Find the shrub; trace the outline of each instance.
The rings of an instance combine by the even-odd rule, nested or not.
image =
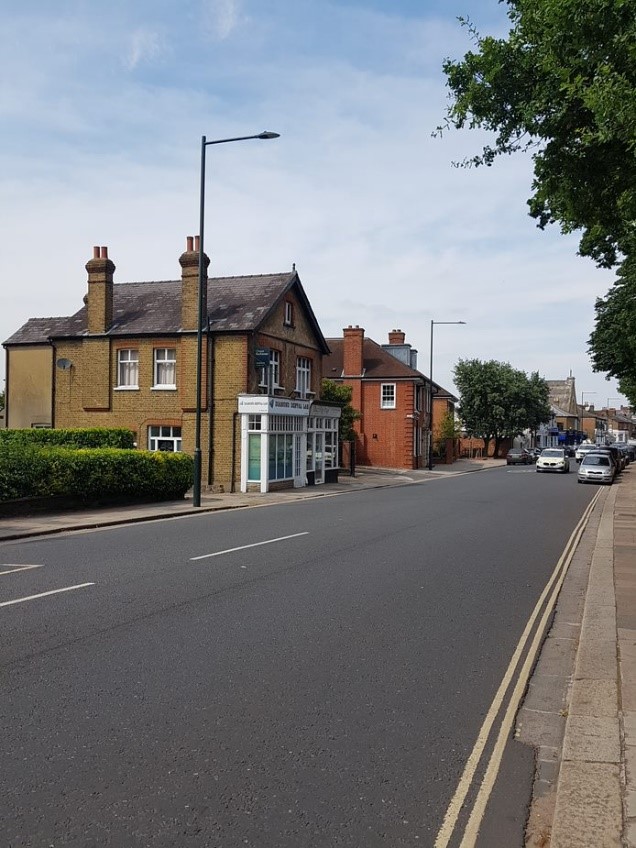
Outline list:
[[[0,430],[0,449],[9,444],[19,445],[56,446],[74,448],[110,448],[133,449],[135,445],[135,434],[127,428],[74,428],[64,429],[30,428],[28,429],[6,429]]]
[[[189,454],[115,449],[116,448],[78,449],[8,445],[0,449],[0,500],[39,496],[71,496],[86,502],[117,499],[138,500],[165,500],[182,498],[193,483],[193,459]]]

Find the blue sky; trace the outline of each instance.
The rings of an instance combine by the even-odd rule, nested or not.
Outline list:
[[[441,65],[444,57],[460,57],[471,45],[456,16],[468,16],[482,33],[506,33],[505,6],[492,0],[148,0],[28,0],[4,10],[0,44],[0,170],[2,174],[0,339],[4,340],[29,318],[71,314],[79,308],[87,286],[84,266],[96,244],[108,245],[118,282],[177,278],[186,236],[197,232],[200,140],[276,131],[282,138],[209,147],[207,160],[206,251],[212,256],[211,275],[271,273],[296,266],[325,336],[341,336],[343,326],[356,323],[381,344],[392,328],[401,328],[419,353],[419,368],[427,373],[430,321],[465,321],[466,326],[436,328],[434,377],[452,389],[452,368],[458,358],[498,359],[553,380],[575,374],[578,393],[599,406],[618,403],[616,383],[592,372],[586,352],[595,298],[607,292],[614,275],[576,256],[578,237],[538,231],[526,208],[532,175],[529,157],[508,157],[489,169],[457,170],[450,163],[478,150],[485,136],[465,130],[434,138],[430,135],[443,118],[447,95]]]

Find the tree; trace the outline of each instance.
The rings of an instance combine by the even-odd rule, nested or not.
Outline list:
[[[340,384],[328,379],[322,380],[321,395],[322,400],[335,403],[341,406],[342,410],[339,427],[339,437],[340,441],[353,441],[355,437],[353,423],[361,417],[360,413],[351,406],[352,390],[350,386]]]
[[[504,438],[512,438],[527,429],[536,429],[540,423],[548,421],[550,417],[549,394],[547,383],[535,372],[529,377],[522,371],[515,369],[509,364],[492,360],[485,362],[474,360],[459,360],[454,370],[454,380],[460,394],[459,414],[469,435],[484,438],[486,456],[490,443],[494,439],[494,456],[498,455],[501,442]]]
[[[3,389],[0,393],[0,410],[3,410],[5,407],[5,390]]]
[[[448,411],[436,429],[435,436],[436,446],[438,454],[442,455],[445,450],[447,440],[451,440],[455,441],[461,434],[461,429],[456,421],[454,413]]]
[[[532,149],[534,166],[533,193],[527,205],[541,230],[551,223],[559,223],[563,234],[582,229],[579,254],[592,257],[602,268],[618,265],[621,256],[636,252],[636,49],[636,0],[505,0],[512,27],[506,40],[480,36],[469,21],[459,18],[476,42],[477,51],[466,53],[462,61],[445,60],[443,67],[452,96],[443,127],[438,127],[438,135],[447,127],[481,128],[496,133],[494,144],[485,146],[480,154],[464,161],[462,165],[491,165],[497,156]]]
[[[598,298],[595,305],[596,314],[595,327],[589,339],[589,350],[594,370],[606,372],[608,380],[611,375],[619,380],[619,390],[629,399],[630,403],[636,405],[636,256],[630,256],[625,259],[618,272],[618,279],[605,298]]]

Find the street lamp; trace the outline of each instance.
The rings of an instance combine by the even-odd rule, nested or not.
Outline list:
[[[205,135],[201,137],[200,196],[198,290],[197,358],[196,365],[196,399],[195,422],[194,473],[193,506],[197,507],[201,505],[201,397],[202,391],[202,369],[201,365],[203,332],[203,321],[208,317],[203,315],[204,267],[204,227],[206,146],[246,140],[259,139],[265,140],[279,138],[280,134],[274,132],[264,131],[259,134],[239,137],[221,139],[208,141]]]
[[[581,395],[582,399],[581,401],[581,405],[584,406],[584,396],[587,394],[596,394],[596,392],[594,391],[582,391]]]
[[[431,320],[430,335],[430,348],[429,381],[429,410],[430,418],[428,456],[428,470],[433,470],[433,347],[434,325],[466,325],[465,321],[437,321]]]

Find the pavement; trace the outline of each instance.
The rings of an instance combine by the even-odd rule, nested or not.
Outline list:
[[[551,776],[546,782],[551,803],[542,808],[542,762],[539,748],[533,805],[543,817],[542,826],[528,829],[526,848],[636,848],[636,462],[624,471],[617,483],[603,491],[591,515],[587,529],[578,544],[587,561],[581,584],[582,619],[573,623],[565,598],[561,617],[571,646],[566,683],[556,712],[552,717],[559,738],[558,750],[551,750]],[[505,464],[505,460],[460,459],[452,465],[409,471],[358,468],[355,476],[341,475],[339,483],[267,493],[202,493],[201,506],[195,509],[190,496],[177,501],[23,516],[0,517],[0,541],[4,541],[203,512],[256,507],[310,498],[334,496],[361,489],[403,485],[495,468]],[[553,628],[558,630],[559,606]],[[523,707],[517,721],[523,720]],[[554,684],[548,680],[547,692]]]

